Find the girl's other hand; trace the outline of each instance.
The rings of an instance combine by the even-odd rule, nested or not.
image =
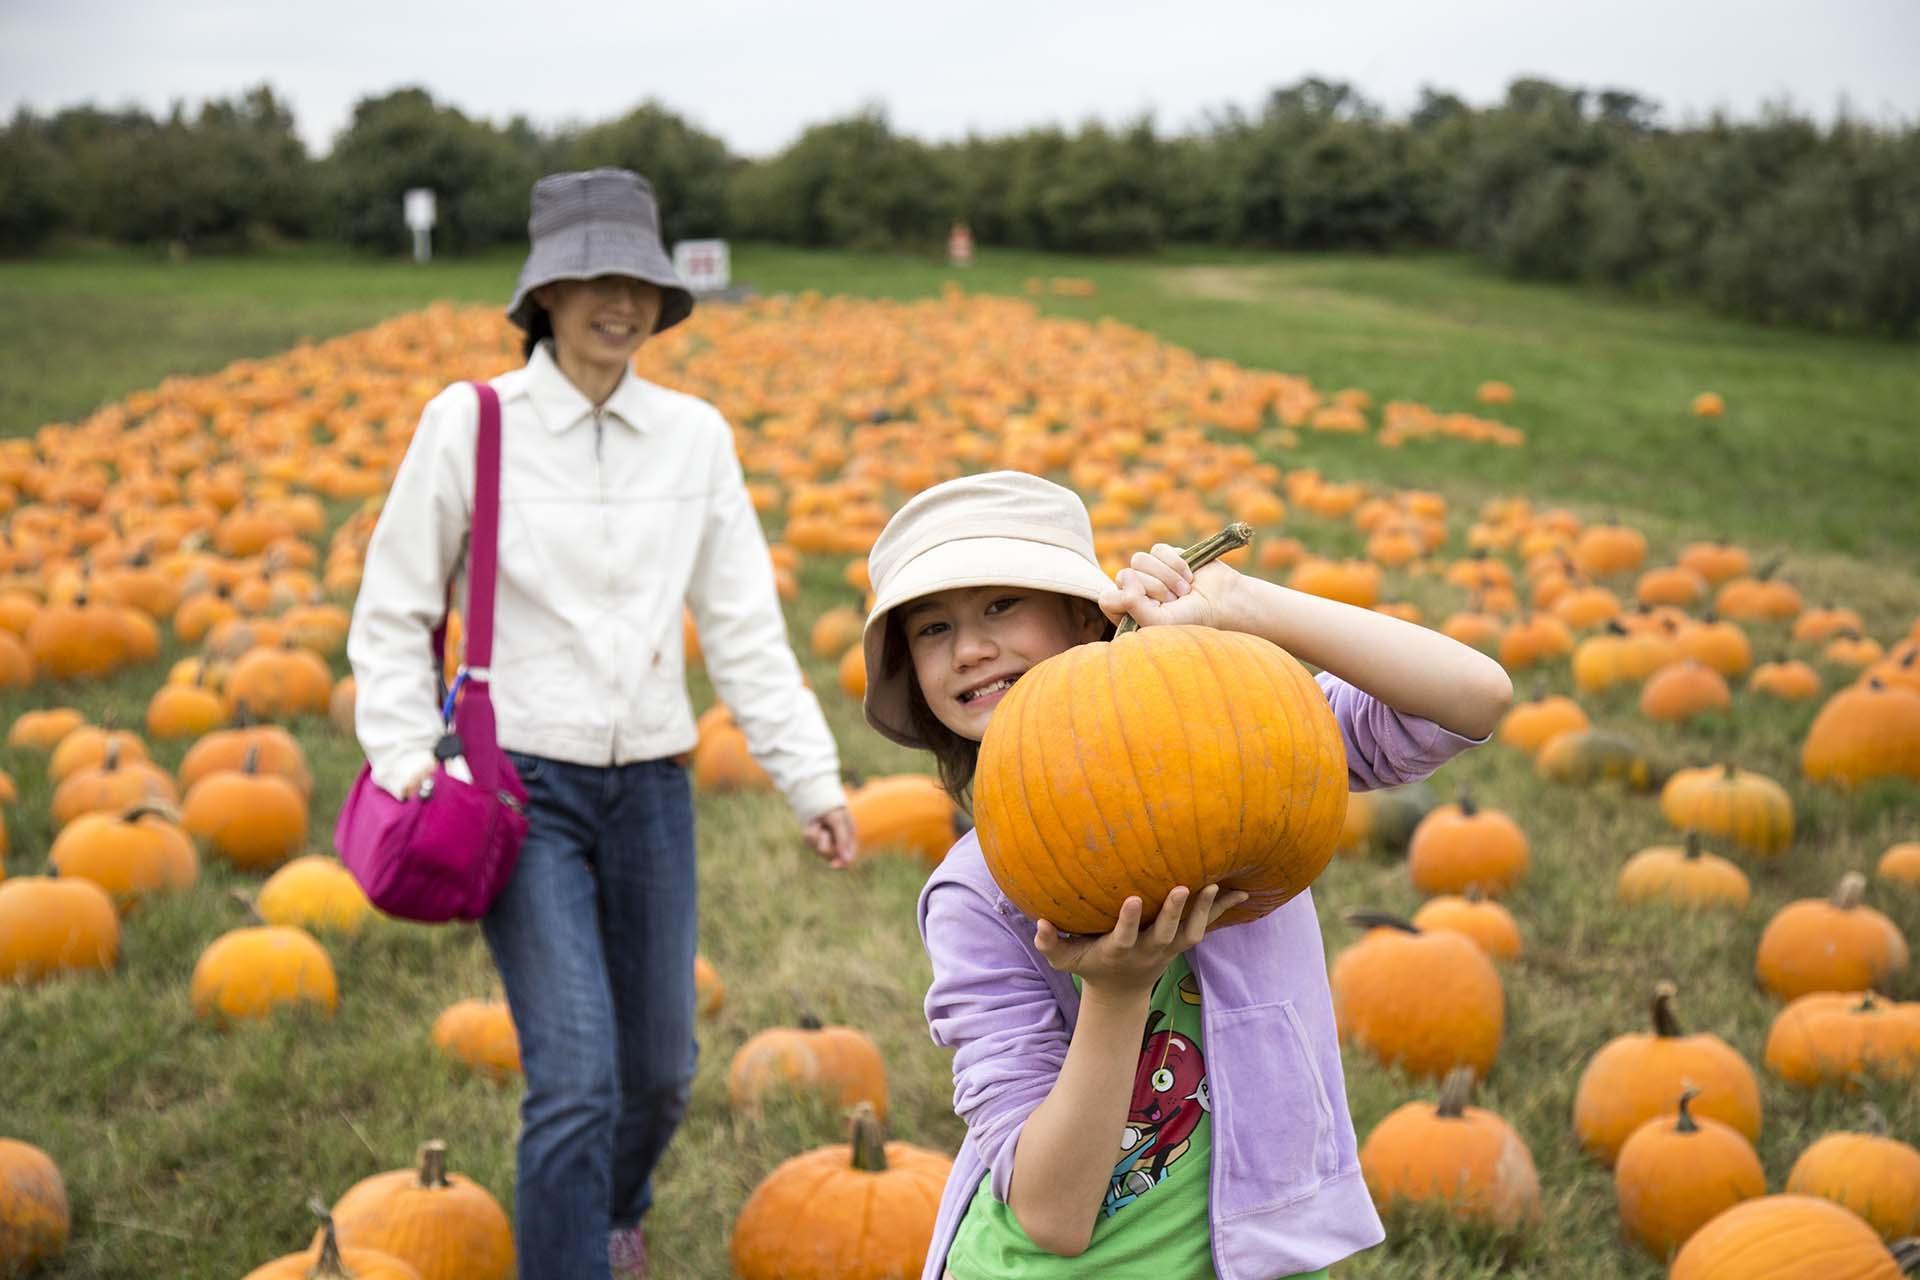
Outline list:
[[[1205,566],[1196,573],[1187,564],[1179,548],[1160,542],[1149,552],[1138,552],[1116,576],[1113,588],[1101,596],[1098,607],[1116,624],[1131,616],[1140,627],[1181,624],[1226,627],[1227,604],[1239,575],[1233,568],[1217,562]]]
[[[1077,974],[1083,981],[1083,994],[1096,990],[1126,997],[1149,992],[1174,958],[1198,943],[1221,915],[1244,902],[1249,895],[1243,891],[1221,892],[1217,883],[1204,887],[1196,898],[1184,885],[1172,889],[1151,927],[1142,934],[1143,901],[1136,895],[1124,901],[1114,930],[1098,937],[1068,938],[1043,919],[1037,922],[1034,944],[1054,969]]]

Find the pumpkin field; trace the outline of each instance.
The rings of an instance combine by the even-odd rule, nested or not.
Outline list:
[[[1834,1275],[1897,1277],[1894,1243],[1920,1232],[1920,804],[1920,365],[1911,346],[1783,332],[1653,305],[1492,279],[1459,259],[1189,253],[1129,261],[1002,253],[962,272],[922,259],[738,247],[734,270],[758,295],[710,304],[639,352],[642,375],[713,401],[726,416],[773,554],[792,641],[838,741],[863,846],[850,870],[823,867],[691,662],[700,876],[701,1060],[689,1115],[662,1168],[647,1233],[659,1277],[814,1277],[793,1252],[895,1250],[859,1276],[918,1276],[910,1232],[870,1227],[863,1179],[938,1179],[961,1140],[947,1055],[928,1041],[915,897],[961,818],[929,779],[934,763],[867,730],[858,703],[866,551],[893,509],[938,480],[1000,466],[1044,474],[1081,492],[1110,571],[1133,551],[1251,525],[1239,570],[1438,628],[1499,658],[1517,691],[1501,730],[1421,785],[1351,798],[1337,854],[1313,886],[1343,1034],[1348,1098],[1388,1242],[1332,1269],[1339,1279],[1707,1277],[1735,1250],[1830,1249]],[[520,340],[501,312],[517,259],[490,256],[426,269],[321,255],[167,265],[116,254],[0,265],[0,1082],[0,1271],[79,1280],[234,1280],[308,1247],[331,1210],[352,1275],[508,1280],[518,1056],[479,932],[381,919],[333,861],[333,820],[360,764],[343,643],[369,533],[422,405],[445,384],[517,366]],[[737,1218],[782,1162],[839,1143],[830,1194],[760,1193],[783,1240],[729,1247]],[[423,1169],[456,1176],[397,1264],[362,1255],[390,1196]],[[309,1276],[312,1256],[259,1275]]]

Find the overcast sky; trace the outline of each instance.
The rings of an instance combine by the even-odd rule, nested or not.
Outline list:
[[[1629,88],[1662,104],[1669,124],[1722,108],[1743,119],[1780,97],[1827,121],[1844,100],[1855,115],[1887,121],[1920,121],[1920,0],[1333,0],[970,0],[694,0],[690,3],[456,0],[166,0],[0,0],[0,102],[47,111],[83,102],[164,111],[173,99],[229,95],[266,80],[288,101],[311,148],[325,152],[358,98],[416,84],[471,114],[499,121],[521,113],[543,126],[610,118],[653,96],[750,156],[778,151],[806,124],[882,102],[897,128],[930,140],[1152,113],[1165,131],[1178,131],[1225,104],[1254,107],[1269,88],[1312,74],[1347,80],[1398,114],[1430,83],[1479,104],[1496,100],[1512,77],[1529,73],[1575,84]]]

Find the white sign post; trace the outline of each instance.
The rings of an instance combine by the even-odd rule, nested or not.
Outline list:
[[[697,294],[722,292],[730,285],[730,257],[728,241],[722,239],[680,240],[673,247],[674,268],[689,290]]]
[[[415,188],[405,191],[403,202],[404,218],[413,235],[413,258],[418,263],[425,263],[431,259],[430,233],[436,222],[437,209],[435,191],[425,188]]]

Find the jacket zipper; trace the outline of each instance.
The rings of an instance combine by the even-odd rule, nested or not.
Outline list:
[[[602,523],[602,546],[608,546],[612,535],[603,452],[604,434],[604,410],[596,408],[593,419],[598,509]],[[609,757],[607,763],[610,768],[617,763],[619,731],[617,721],[609,745]],[[612,595],[614,584],[614,570],[609,562],[607,583],[608,595]]]

